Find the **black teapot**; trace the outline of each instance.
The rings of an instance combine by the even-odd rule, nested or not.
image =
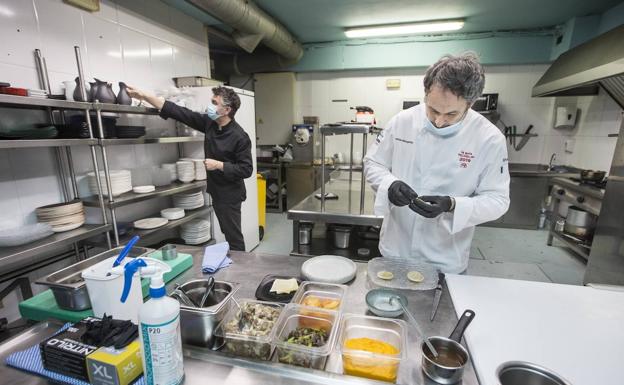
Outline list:
[[[112,84],[100,80],[96,78],[93,79],[96,81],[94,96],[94,101],[97,100],[101,103],[108,103],[112,104],[116,103],[116,96],[112,89]]]
[[[132,99],[129,95],[127,91],[127,85],[123,82],[119,82],[119,87],[120,89],[118,94],[117,95],[116,102],[121,105],[131,105],[132,103]]]

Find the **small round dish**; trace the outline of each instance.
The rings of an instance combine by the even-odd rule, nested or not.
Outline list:
[[[143,193],[147,193],[155,191],[155,186],[153,185],[145,185],[143,186],[136,186],[132,189],[134,193],[139,193],[139,194]]]
[[[398,297],[405,307],[409,303],[404,295],[397,291],[389,289],[378,288],[369,291],[366,295],[366,303],[370,311],[377,316],[384,317],[395,318],[403,314],[403,309],[396,301],[392,303],[389,301],[393,297]]]

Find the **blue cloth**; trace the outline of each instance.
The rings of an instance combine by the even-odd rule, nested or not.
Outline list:
[[[202,272],[205,274],[210,274],[214,273],[220,269],[229,266],[233,261],[226,255],[229,251],[229,246],[228,242],[222,242],[217,244],[209,246],[205,248],[204,256],[202,264]]]
[[[25,350],[13,353],[7,357],[5,361],[7,365],[32,373],[37,374],[52,380],[57,383],[73,385],[89,385],[89,383],[69,376],[44,369],[39,346],[38,344]],[[57,334],[62,332],[72,325],[72,323],[67,323],[58,330]],[[142,376],[133,385],[145,385],[144,377]]]

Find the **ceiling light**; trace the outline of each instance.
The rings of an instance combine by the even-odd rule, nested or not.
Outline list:
[[[464,20],[445,20],[441,21],[424,22],[404,24],[385,25],[366,27],[358,27],[345,29],[345,35],[349,38],[358,38],[378,36],[388,36],[405,35],[427,33],[433,32],[452,31],[461,29],[464,25]]]

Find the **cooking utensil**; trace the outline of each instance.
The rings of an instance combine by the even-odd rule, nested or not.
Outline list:
[[[205,292],[202,297],[200,301],[199,306],[200,308],[204,308],[206,303],[206,301],[210,293],[211,293],[215,283],[214,277],[211,276],[206,283],[206,287]]]
[[[393,296],[389,298],[389,303],[392,304],[398,302],[403,311],[407,316],[412,325],[416,330],[418,334],[422,336],[424,342],[431,352],[436,359],[439,355],[435,347],[431,343],[428,338],[423,333],[419,326],[417,321],[401,300],[401,298],[397,296]]]
[[[520,361],[512,361],[501,364],[497,370],[497,376],[501,385],[524,385],[528,384],[535,385],[570,385],[570,383],[548,369],[532,363]]]
[[[527,129],[526,129],[520,142],[515,148],[516,151],[520,151],[526,144],[529,141],[530,137],[529,135],[531,130],[533,129],[533,125],[529,125]]]
[[[188,296],[183,287],[183,286],[176,283],[175,288],[176,289],[172,292],[171,296],[178,300],[182,305],[190,307],[197,307],[197,306],[194,301],[193,302],[189,296]]]
[[[172,260],[178,257],[176,245],[169,244],[167,245],[166,245],[161,248],[162,256],[163,260],[167,261],[168,260]]]
[[[436,358],[425,342],[421,343],[422,357],[422,369],[426,376],[438,383],[446,385],[455,383],[461,380],[465,366],[469,359],[469,353],[460,343],[462,337],[465,330],[474,318],[475,314],[473,310],[465,310],[459,320],[455,328],[449,338],[437,336],[429,337],[428,340],[436,349],[439,355]]]
[[[437,286],[435,290],[432,310],[430,318],[430,322],[431,320],[432,322],[435,317],[439,304],[442,292],[442,289],[445,278],[445,274],[438,270],[438,281]]]
[[[113,267],[119,266],[123,259],[127,256],[131,249],[134,245],[140,238],[138,235],[135,235],[128,243],[121,252],[113,264]]]
[[[580,176],[581,174],[581,180],[585,182],[600,182],[605,179],[606,173],[607,172],[603,171],[587,170],[582,170]]]
[[[593,215],[575,206],[570,206],[567,215],[564,226],[564,231],[582,238],[591,238],[596,222],[596,217]]]

